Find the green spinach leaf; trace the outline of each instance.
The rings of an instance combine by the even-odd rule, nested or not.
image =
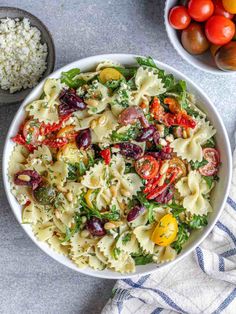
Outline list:
[[[207,217],[206,215],[200,216],[201,215],[196,215],[194,214],[192,218],[189,222],[189,224],[188,222],[190,228],[193,229],[200,229],[205,226],[207,226],[208,222]]]

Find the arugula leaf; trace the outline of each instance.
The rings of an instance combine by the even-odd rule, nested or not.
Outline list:
[[[131,173],[136,171],[135,170],[134,166],[130,164],[126,164],[125,167],[125,174]]]
[[[187,108],[183,108],[186,110],[187,114],[191,116],[196,117],[200,116],[199,112],[194,110],[195,109],[193,109],[189,107],[185,107]]]
[[[178,231],[177,240],[173,243],[172,243],[171,247],[174,248],[178,255],[181,252],[183,244],[189,239],[190,234],[188,230],[188,226],[184,223],[179,223],[178,227]]]
[[[120,214],[115,205],[112,205],[110,209],[110,212],[102,214],[101,217],[106,219],[115,221],[120,219]]]
[[[129,233],[125,235],[122,239],[122,244],[124,244],[124,245],[131,240],[131,233]]]
[[[175,203],[171,203],[173,204],[168,204],[168,208],[169,206],[172,210],[171,211],[174,217],[177,218],[179,217],[179,214],[185,211],[185,208],[182,206]]]
[[[113,131],[111,135],[111,140],[115,142],[122,142],[127,141],[131,139],[135,139],[138,135],[139,131],[137,127],[135,126],[133,126],[129,128],[126,133],[118,133],[117,131]]]
[[[113,67],[117,70],[127,79],[132,77],[136,74],[137,70],[137,67],[133,67],[127,68],[129,67],[124,68],[120,67]]]
[[[151,263],[153,260],[153,255],[149,254],[147,255],[142,255],[136,256],[132,255],[133,258],[135,262],[135,265],[145,265]]]
[[[204,158],[201,162],[197,161],[196,162],[190,161],[191,168],[194,170],[200,169],[199,168],[204,166],[208,164],[208,161],[205,159]]]
[[[208,222],[207,217],[206,215],[200,216],[201,215],[196,215],[194,214],[190,222],[188,223],[190,228],[193,229],[200,229],[205,226],[207,226]]]
[[[147,200],[145,196],[142,192],[141,192],[137,194],[137,198],[140,203],[147,209],[148,213],[148,219],[149,223],[152,223],[154,221],[153,212],[153,208],[157,206],[161,206],[156,202],[152,201],[152,202]]]
[[[63,238],[62,242],[65,242],[69,241],[72,236],[79,231],[82,223],[82,221],[81,217],[79,213],[75,213],[75,217],[74,218],[75,222],[75,226],[72,228],[70,228],[66,226],[66,235],[64,239]]]
[[[203,148],[215,148],[216,144],[214,138],[213,137],[207,140],[207,141],[203,146]]]
[[[178,97],[177,97],[182,108],[185,109],[189,106],[187,105],[186,101],[187,91],[187,86],[185,81],[181,80],[179,80],[176,84],[169,89],[168,88],[168,93],[174,93],[178,95]]]
[[[106,86],[113,91],[119,87],[121,82],[125,80],[123,79],[119,80],[111,80],[107,81],[104,85]]]
[[[76,68],[75,68],[63,73],[62,71],[61,76],[61,82],[64,83],[71,88],[79,88],[77,87],[81,86],[86,83],[84,80],[80,79],[75,79],[75,78],[79,73],[80,75],[80,69]]]
[[[77,178],[77,166],[72,164],[67,164],[68,172],[68,174],[67,179],[73,181],[75,181]]]
[[[111,254],[115,260],[117,260],[121,252],[121,250],[119,248],[115,247],[114,247],[111,252]]]
[[[211,189],[215,179],[214,176],[202,176],[205,181],[206,181],[207,185],[209,188],[210,189]]]
[[[81,161],[78,163],[77,164],[78,171],[80,176],[84,175],[86,171],[86,167],[84,163],[82,162],[84,161]]]
[[[157,69],[158,69],[153,59],[151,59],[153,58],[149,56],[147,57],[136,57],[137,62],[140,66],[144,66],[151,67]]]

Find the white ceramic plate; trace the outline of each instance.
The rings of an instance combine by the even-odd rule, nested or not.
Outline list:
[[[231,177],[232,162],[230,145],[225,128],[221,119],[214,106],[206,94],[183,74],[171,67],[165,64],[155,61],[158,67],[163,69],[168,73],[172,73],[177,79],[186,80],[189,91],[196,95],[199,102],[199,106],[207,115],[217,131],[216,138],[218,144],[220,143],[219,149],[221,154],[222,165],[219,172],[220,180],[216,187],[212,196],[213,213],[210,214],[208,226],[202,230],[193,232],[189,241],[182,251],[175,260],[169,263],[158,266],[154,263],[142,266],[137,266],[136,272],[132,274],[126,275],[114,272],[110,270],[98,271],[89,268],[81,270],[74,265],[70,259],[55,252],[46,244],[37,240],[32,231],[30,225],[21,224],[21,226],[33,241],[47,254],[59,262],[72,269],[85,274],[97,277],[115,279],[126,278],[138,275],[145,275],[153,272],[158,268],[175,263],[193,251],[196,246],[198,246],[209,233],[216,222],[225,204],[229,188]],[[24,106],[35,99],[40,96],[44,82],[43,80],[38,86],[34,88],[22,104],[14,118],[10,127],[6,140],[3,155],[3,179],[6,192],[11,208],[20,224],[21,222],[21,207],[13,196],[10,191],[10,185],[8,181],[7,171],[10,154],[11,154],[14,144],[11,139],[17,132],[19,127],[25,116]],[[101,61],[108,59],[118,62],[125,65],[131,65],[135,63],[135,55],[123,54],[110,54],[90,57],[72,63],[58,70],[50,75],[50,77],[59,78],[62,71],[67,71],[75,67],[81,68],[81,72],[91,70]]]
[[[166,0],[165,7],[165,15],[164,13],[165,21],[165,25],[168,36],[170,41],[175,49],[182,58],[192,65],[201,70],[203,70],[209,72],[213,74],[224,75],[231,75],[236,73],[235,71],[223,71],[218,68],[215,64],[210,52],[211,51],[208,51],[201,55],[195,56],[197,55],[192,55],[185,50],[182,45],[180,39],[180,31],[176,31],[175,29],[170,26],[168,19],[170,9],[178,4],[180,2],[177,0]]]

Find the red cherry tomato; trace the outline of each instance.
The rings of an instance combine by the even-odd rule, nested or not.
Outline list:
[[[147,155],[145,155],[137,160],[135,163],[135,169],[141,178],[146,179],[150,179],[154,178],[157,174],[159,170],[160,166],[158,162],[154,157]]]
[[[234,15],[225,10],[224,6],[223,8],[222,0],[214,0],[214,4],[215,8],[214,11],[214,15],[218,15],[223,16],[229,19],[233,19]]]
[[[203,152],[204,160],[205,158],[208,162],[209,163],[204,166],[199,168],[199,172],[203,175],[206,176],[210,176],[215,175],[218,171],[218,169],[220,161],[220,157],[219,153],[216,149],[212,148],[205,148],[204,150],[203,148]]]
[[[228,19],[223,16],[212,16],[207,22],[205,26],[205,32],[207,37],[210,42],[216,45],[224,45],[231,41],[231,40],[234,36],[235,32],[235,25],[232,21]]]
[[[196,21],[201,22],[205,21],[213,14],[214,10],[214,5],[212,1],[210,0],[190,0],[188,4],[188,12],[191,17]]]
[[[108,149],[101,150],[100,153],[101,157],[103,158],[106,165],[109,165],[111,161],[111,153],[110,148],[106,148]]]
[[[33,145],[37,143],[39,134],[39,123],[32,119],[30,119],[24,124],[23,131],[23,135],[25,139],[26,143],[27,144],[31,144]]]
[[[176,29],[181,30],[187,28],[191,21],[191,18],[187,10],[184,6],[175,6],[170,10],[169,17],[169,22],[172,27]]]

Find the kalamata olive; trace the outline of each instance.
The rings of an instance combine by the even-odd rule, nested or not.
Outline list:
[[[228,71],[236,71],[236,42],[233,42],[233,41],[225,45],[218,49],[215,55],[215,60],[216,64],[221,70]]]
[[[76,94],[74,90],[70,89],[69,90],[65,90],[60,94],[59,98],[60,102],[59,109],[59,115],[63,115],[71,113],[78,110],[82,110],[86,109],[86,105],[81,98],[77,95]]]
[[[31,186],[33,190],[37,188],[41,182],[42,181],[42,177],[36,171],[32,170],[25,170],[19,172],[14,175],[14,182],[16,185],[27,186]]]
[[[137,205],[133,207],[129,212],[127,216],[127,221],[130,222],[134,220],[141,214],[145,211],[145,207],[141,205]]]
[[[139,135],[136,139],[136,141],[140,142],[144,142],[151,139],[152,138],[154,133],[155,133],[156,129],[154,125],[150,125],[149,127],[145,128],[142,129]]]
[[[75,141],[76,139],[76,144],[79,149],[84,148],[82,149],[87,149],[91,144],[91,133],[90,129],[83,129],[85,130],[81,130],[78,135],[77,134]]]
[[[167,189],[162,193],[155,198],[155,201],[162,204],[166,204],[167,203],[173,198],[174,194],[174,190],[173,185],[172,185],[167,188],[169,189]]]
[[[52,186],[48,185],[46,186],[42,186],[38,187],[33,191],[33,195],[36,201],[40,204],[45,205],[49,205],[53,203],[55,199],[56,195],[55,189]]]
[[[173,158],[172,157],[172,153],[167,153],[161,150],[162,151],[156,152],[147,152],[146,154],[155,157],[153,158],[164,160]]]
[[[87,221],[86,226],[87,230],[92,234],[90,235],[97,236],[103,236],[107,233],[106,232],[104,228],[104,222],[100,219],[96,217],[93,217]]]
[[[181,37],[181,41],[184,48],[190,53],[196,55],[204,53],[209,47],[210,46],[209,42],[206,37],[201,25],[197,23],[193,22],[187,28],[182,31]]]
[[[159,131],[155,131],[155,133],[153,135],[153,140],[155,144],[155,145],[159,145],[160,136],[160,132]]]
[[[149,124],[143,113],[142,109],[136,106],[131,106],[122,111],[120,115],[119,114],[118,122],[123,125],[133,124],[139,119],[142,126],[146,128],[150,125]]]
[[[122,155],[128,158],[132,158],[136,160],[137,159],[142,156],[143,152],[142,148],[139,146],[138,145],[127,142],[124,142],[119,144],[120,152]]]

